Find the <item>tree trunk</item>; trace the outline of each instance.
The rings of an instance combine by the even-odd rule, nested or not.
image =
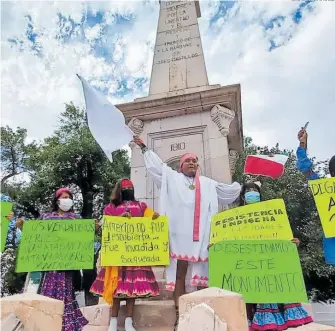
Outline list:
[[[91,219],[93,216],[93,190],[89,189],[85,190],[86,189],[82,189],[83,204],[81,216],[86,219]]]
[[[5,176],[1,179],[1,187],[4,185],[7,180],[16,175],[18,174],[14,172],[14,173],[9,174]]]
[[[84,162],[81,173],[86,174],[82,177],[81,184],[81,189],[83,200],[83,204],[81,216],[88,219],[92,218],[93,214],[93,202],[94,194],[93,185],[94,187],[93,178],[93,171],[92,164],[90,160],[83,160]]]

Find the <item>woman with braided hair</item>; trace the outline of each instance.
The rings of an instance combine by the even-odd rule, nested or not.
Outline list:
[[[300,303],[286,304],[268,303],[266,304],[247,304],[247,312],[250,331],[266,331],[264,330],[279,331],[285,330],[291,327],[296,327],[313,322],[313,319],[303,307]],[[261,201],[261,192],[260,183],[252,182],[247,182],[242,187],[240,197],[240,206],[257,203]],[[299,241],[296,237],[291,240],[299,246]]]
[[[112,306],[112,316],[108,331],[117,331],[117,319],[120,307],[120,300],[126,300],[126,310],[125,331],[136,331],[133,326],[132,316],[136,298],[147,298],[159,295],[159,288],[152,270],[150,266],[127,266],[125,267],[111,267],[101,268],[96,279],[91,288],[92,293],[103,296],[104,300]],[[117,183],[113,192],[111,202],[104,208],[104,215],[127,217],[152,217],[153,221],[160,216],[151,210],[144,202],[140,202],[135,199],[133,183],[127,179],[123,179]]]

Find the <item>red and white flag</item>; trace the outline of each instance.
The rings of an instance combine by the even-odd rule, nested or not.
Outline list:
[[[288,158],[288,155],[278,154],[274,154],[272,155],[248,155],[245,162],[244,173],[254,175],[261,175],[269,177],[276,179],[280,177],[284,173],[285,169],[285,164]]]

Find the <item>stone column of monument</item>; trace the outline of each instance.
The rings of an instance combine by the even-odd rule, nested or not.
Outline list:
[[[238,153],[242,150],[243,146],[241,103],[241,94],[240,85],[223,86],[215,85],[209,85],[198,23],[198,19],[201,15],[199,1],[159,1],[160,10],[149,93],[148,97],[136,99],[132,103],[122,104],[117,106],[125,115],[133,132],[142,137],[147,146],[154,151],[166,162],[174,168],[178,166],[180,156],[186,152],[195,152],[199,157],[200,170],[202,174],[221,182],[230,183]],[[136,187],[137,198],[147,202],[150,206],[158,210],[158,189],[147,175],[140,149],[131,144],[132,151],[131,166],[131,177]]]

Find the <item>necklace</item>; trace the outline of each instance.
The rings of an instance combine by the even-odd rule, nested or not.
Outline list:
[[[191,180],[190,182],[188,177],[186,177],[189,183],[189,189],[191,190],[195,190],[196,186],[195,187],[194,182],[195,178],[194,177],[191,184]]]

